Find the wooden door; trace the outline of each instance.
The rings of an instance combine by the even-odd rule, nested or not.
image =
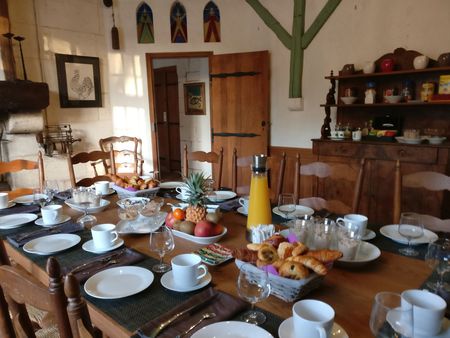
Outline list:
[[[178,79],[176,66],[154,69],[155,117],[159,165],[160,177],[169,179],[180,177],[181,167],[180,135],[178,89]]]
[[[268,51],[218,55],[211,56],[211,104],[212,150],[218,152],[223,146],[224,152],[222,187],[231,187],[231,162],[233,150],[236,147],[238,156],[245,156],[268,153],[270,120],[269,105],[269,56]],[[250,183],[250,170],[238,173],[238,185],[245,185]]]

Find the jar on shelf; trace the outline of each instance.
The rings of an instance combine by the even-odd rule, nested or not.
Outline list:
[[[431,100],[434,93],[435,84],[432,82],[425,82],[422,84],[421,97],[421,101],[426,102],[432,101]]]
[[[373,81],[366,83],[366,87],[364,103],[367,104],[374,104],[376,100],[376,92],[375,88],[376,86],[375,82],[371,82]]]
[[[352,131],[350,126],[348,122],[346,126],[344,129],[344,138],[346,139],[350,139],[352,136]]]
[[[403,85],[401,95],[404,102],[408,102],[414,99],[414,84],[412,81],[408,80],[407,80],[403,82]]]

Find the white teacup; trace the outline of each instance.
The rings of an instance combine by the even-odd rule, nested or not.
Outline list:
[[[4,192],[1,192],[0,195],[0,209],[3,209],[8,207],[9,197],[8,198],[8,193]]]
[[[95,189],[97,194],[105,195],[109,193],[109,189],[110,185],[108,184],[111,182],[107,181],[97,181],[99,182],[95,182]]]
[[[184,199],[188,197],[187,192],[188,188],[183,186],[179,186],[174,189],[180,194],[182,199]]]
[[[249,201],[249,196],[244,196],[239,199],[239,203],[243,208],[245,213],[248,213]]]
[[[61,220],[62,216],[62,211],[63,209],[61,205],[49,205],[41,208],[41,212],[43,223],[46,225],[50,225],[58,223]]]
[[[201,264],[201,259],[198,255],[194,254],[182,254],[174,257],[171,261],[172,270],[174,282],[178,286],[186,288],[192,287],[198,284],[201,279],[208,273],[207,267],[203,264]],[[199,271],[203,269],[203,272]]]
[[[107,249],[113,246],[114,242],[118,239],[118,234],[116,230],[116,226],[113,224],[104,223],[106,224],[99,224],[91,228],[91,232],[93,240],[94,246],[99,249]]]
[[[436,294],[423,290],[419,290],[407,290],[401,293],[401,298],[402,306],[408,306],[408,304],[413,306],[414,329],[414,333],[418,335],[431,337],[436,335],[440,332],[443,318],[445,314],[446,306],[445,300]]]
[[[366,234],[368,219],[366,216],[359,214],[347,214],[343,218],[339,218],[335,221],[338,225],[346,227],[351,225],[355,225],[359,228],[359,232],[362,238]]]
[[[321,301],[315,300],[307,299],[305,300],[301,300],[293,305],[294,336],[297,337],[320,338],[327,338],[331,336],[335,313],[334,309],[329,305]]]

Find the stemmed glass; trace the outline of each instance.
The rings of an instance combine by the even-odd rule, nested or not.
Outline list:
[[[84,213],[82,216],[77,219],[77,222],[81,224],[84,228],[85,226],[91,227],[97,223],[97,219],[95,216],[88,214],[89,207],[94,207],[100,205],[101,195],[96,195],[94,190],[85,188],[79,188],[73,190],[72,194],[74,195],[78,194],[77,198],[78,204],[82,206]]]
[[[33,202],[36,204],[40,205],[41,208],[45,206],[49,201],[49,196],[45,194],[45,189],[37,188],[33,190]]]
[[[169,264],[163,263],[163,258],[166,253],[172,251],[175,246],[173,235],[171,229],[164,225],[163,225],[156,230],[150,233],[150,238],[149,242],[150,250],[157,253],[160,258],[160,262],[152,267],[153,272],[163,273],[168,271],[172,268]]]
[[[413,310],[412,305],[406,302],[401,303],[401,295],[393,292],[380,292],[375,296],[371,312],[369,324],[371,331],[375,337],[386,338],[395,337],[410,338],[414,337],[413,314]]]
[[[423,234],[424,230],[419,215],[412,213],[402,213],[401,216],[399,225],[398,230],[400,235],[406,238],[408,242],[408,247],[406,248],[399,249],[399,252],[407,256],[416,256],[420,253],[411,247],[411,240],[415,238],[420,238]]]
[[[242,316],[242,319],[246,322],[254,324],[261,324],[265,322],[266,316],[261,312],[254,309],[255,302],[256,303],[263,300],[269,296],[271,288],[269,278],[267,271],[259,269],[248,263],[244,263],[240,268],[240,271],[237,283],[238,292],[241,298],[251,303],[251,309]]]
[[[285,194],[280,194],[278,198],[278,210],[282,213],[284,214],[284,218],[289,219],[290,214],[294,213],[296,210],[296,205],[295,201],[294,196],[293,194],[283,193]]]
[[[59,186],[57,181],[55,180],[47,180],[46,182],[45,180],[45,185],[43,190],[45,195],[47,195],[48,199],[48,203],[51,203],[54,197],[59,191]]]
[[[450,271],[450,240],[446,238],[442,238],[433,243],[429,243],[427,252],[425,256],[425,260],[428,266],[434,270],[435,268],[439,277],[438,281],[434,282],[430,281],[426,283],[427,287],[431,289],[432,291],[437,292],[441,290],[450,291],[450,285],[444,281],[444,274]]]

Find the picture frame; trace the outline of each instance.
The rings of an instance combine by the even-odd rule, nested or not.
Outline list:
[[[59,93],[60,104],[61,108],[73,108],[96,107],[102,107],[101,87],[100,78],[99,58],[95,57],[82,56],[62,54],[55,54]]]
[[[195,83],[184,83],[184,91],[185,115],[206,115],[205,104],[206,104],[205,99],[205,82],[199,82]]]

